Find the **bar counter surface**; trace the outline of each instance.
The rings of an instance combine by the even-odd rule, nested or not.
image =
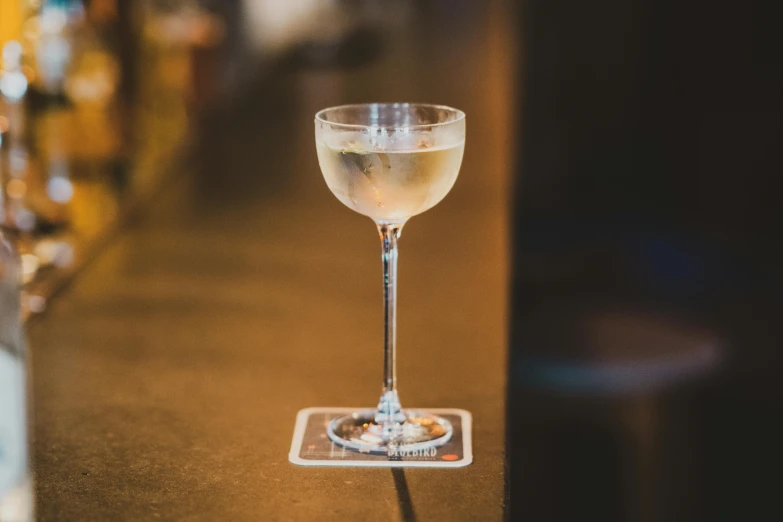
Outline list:
[[[316,68],[282,64],[269,69],[257,83],[202,120],[176,176],[129,227],[29,327],[33,375],[34,447],[38,521],[134,520],[501,520],[504,507],[504,411],[507,281],[507,196],[512,157],[513,37],[508,14],[497,7],[432,3],[413,29],[397,27],[376,61],[354,68]],[[343,207],[326,188],[316,161],[312,115],[323,106],[366,101],[417,101],[449,104],[467,112],[466,150],[459,180],[440,205],[408,222],[400,244],[399,347],[398,373],[404,406],[465,408],[473,413],[474,464],[462,469],[414,469],[306,468],[290,464],[287,458],[297,411],[310,406],[373,406],[381,386],[382,316],[380,245],[372,221]]]

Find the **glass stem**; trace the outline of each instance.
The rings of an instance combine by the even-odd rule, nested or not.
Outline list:
[[[382,255],[384,286],[384,376],[382,393],[375,418],[377,424],[382,425],[384,440],[390,438],[400,430],[399,424],[405,420],[398,397],[396,387],[396,316],[398,240],[400,236],[403,224],[399,223],[379,223],[378,228],[382,245]]]

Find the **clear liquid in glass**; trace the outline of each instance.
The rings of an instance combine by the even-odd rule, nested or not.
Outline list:
[[[317,141],[317,150],[320,166],[328,186],[337,198],[348,207],[381,223],[401,222],[434,206],[445,197],[456,181],[463,155],[464,141],[441,146],[434,142],[429,132],[409,132],[397,136],[393,135],[368,136],[364,134],[344,132],[336,136],[332,143]]]

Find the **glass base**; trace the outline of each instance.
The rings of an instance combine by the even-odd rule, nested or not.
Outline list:
[[[365,453],[396,454],[403,452],[407,453],[441,446],[450,440],[453,430],[450,422],[441,417],[417,410],[403,410],[404,422],[376,423],[377,409],[365,409],[334,419],[327,425],[327,432],[330,440],[341,447]]]

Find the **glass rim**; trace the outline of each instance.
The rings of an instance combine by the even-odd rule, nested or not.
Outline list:
[[[332,126],[353,129],[412,129],[437,127],[449,125],[465,120],[466,115],[463,111],[447,105],[426,103],[410,102],[373,102],[369,103],[364,103],[344,104],[325,108],[318,111],[315,115],[315,121]],[[425,107],[440,110],[445,110],[455,113],[456,118],[452,120],[429,124],[399,125],[370,125],[347,123],[340,123],[331,121],[323,117],[324,113],[336,110],[361,107],[368,107],[373,105],[380,106],[392,106]]]

